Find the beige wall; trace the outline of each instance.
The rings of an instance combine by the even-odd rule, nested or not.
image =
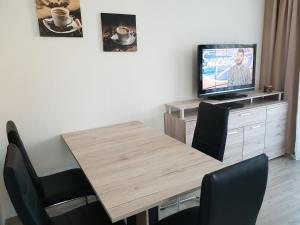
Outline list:
[[[0,0],[0,100],[1,104],[0,117],[0,165],[2,170],[7,141],[5,135],[5,122],[9,119],[15,120],[27,147],[34,165],[40,175],[75,166],[60,137],[61,133],[133,120],[141,120],[147,124],[162,130],[163,122],[164,103],[171,101],[196,97],[195,73],[196,69],[196,44],[215,43],[258,43],[257,72],[259,69],[264,0],[191,0],[187,1],[159,0],[148,1],[144,0],[117,0],[113,1],[93,0],[81,0],[84,35],[84,39],[56,38],[39,38],[36,18],[34,0],[26,0],[8,1]],[[103,53],[100,35],[100,12],[130,13],[137,15],[138,43],[138,53]],[[3,219],[15,214],[9,201],[1,178],[0,187],[1,206]]]

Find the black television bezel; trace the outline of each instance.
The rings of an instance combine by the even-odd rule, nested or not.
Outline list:
[[[250,91],[255,90],[255,86],[256,66],[256,56],[257,44],[208,44],[204,45],[198,45],[198,51],[197,55],[198,63],[197,62],[198,67],[197,71],[198,91],[198,97],[212,96],[221,95],[232,94],[245,91]],[[253,56],[253,71],[252,84],[248,86],[250,87],[244,86],[246,87],[241,87],[230,90],[227,89],[229,88],[218,88],[221,90],[212,90],[214,91],[203,90],[202,79],[202,65],[203,59],[202,55],[203,49],[223,49],[225,48],[252,48],[254,49]]]

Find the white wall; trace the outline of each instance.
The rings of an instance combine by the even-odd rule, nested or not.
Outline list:
[[[43,38],[39,37],[35,11],[35,0],[22,0],[10,1],[0,0],[0,131],[0,165],[2,169],[6,149],[5,124],[8,119],[15,120],[28,149],[34,165],[41,175],[74,166],[73,160],[63,144],[59,135],[65,132],[101,126],[133,120],[140,120],[153,127],[163,130],[163,121],[164,103],[176,100],[192,98],[196,96],[196,44],[215,43],[258,43],[257,73],[259,71],[264,0],[192,0],[186,1],[162,0],[116,0],[112,1],[96,0],[81,0],[84,35],[84,39],[60,38]],[[138,45],[138,53],[104,53],[102,50],[100,17],[99,12],[131,13],[137,15]],[[3,218],[14,215],[1,178],[0,191]]]

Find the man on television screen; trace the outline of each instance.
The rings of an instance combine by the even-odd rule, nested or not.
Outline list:
[[[244,49],[240,48],[239,48],[237,52],[236,59],[236,64],[229,69],[228,76],[228,87],[234,86],[238,86],[250,84],[252,83],[252,80],[251,80],[249,68],[246,67],[248,66],[243,65],[244,55]]]

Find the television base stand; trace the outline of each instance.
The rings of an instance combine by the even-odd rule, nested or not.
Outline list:
[[[225,103],[219,104],[219,106],[227,108],[230,110],[230,109],[234,109],[243,108],[244,106],[244,104],[243,103],[231,102],[227,102],[229,103]]]
[[[245,98],[249,95],[243,94],[224,94],[224,95],[208,96],[207,98],[211,100],[216,100],[221,101],[235,99],[241,98]]]

